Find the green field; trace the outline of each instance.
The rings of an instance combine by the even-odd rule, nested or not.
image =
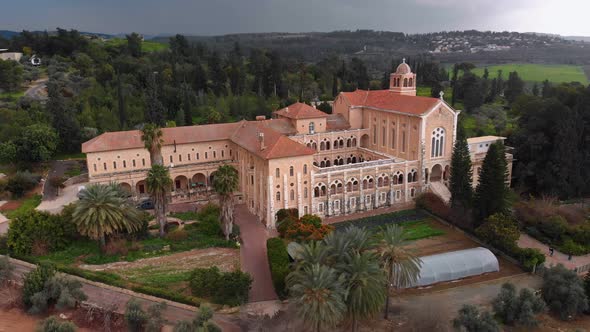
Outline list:
[[[161,43],[152,41],[143,41],[142,44],[142,51],[145,52],[151,52],[160,51],[168,48],[168,45],[166,44]],[[104,43],[107,45],[118,46],[127,43],[126,39],[120,38],[111,38],[113,39],[109,39]]]
[[[585,74],[581,66],[569,65],[556,65],[534,64],[518,64],[513,64],[494,65],[484,66],[479,66],[472,71],[475,74],[481,77],[483,74],[486,67],[490,73],[490,78],[496,77],[498,70],[502,70],[504,80],[508,79],[508,73],[511,72],[516,71],[521,78],[525,81],[534,82],[541,82],[545,80],[548,80],[553,83],[572,82],[579,82],[583,84],[589,84],[588,78]]]

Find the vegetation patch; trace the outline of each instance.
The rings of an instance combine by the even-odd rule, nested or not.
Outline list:
[[[12,219],[19,215],[29,213],[27,212],[33,211],[36,207],[40,205],[42,199],[41,195],[36,194],[26,199],[22,202],[22,203],[17,209],[9,211],[3,212],[3,213],[7,218]]]
[[[479,76],[482,76],[486,67],[493,76],[501,69],[506,78],[508,73],[516,71],[521,78],[525,81],[536,82],[542,82],[547,80],[553,83],[558,83],[579,82],[585,85],[588,84],[588,79],[583,70],[582,66],[570,65],[529,64],[525,64],[511,63],[513,64],[508,64],[485,66],[479,67],[472,70],[473,73]]]
[[[289,267],[290,263],[289,256],[285,242],[279,238],[271,238],[267,240],[267,255],[271,273],[271,275],[275,291],[279,297],[283,298],[287,296],[287,291],[285,287],[285,279],[290,271]]]

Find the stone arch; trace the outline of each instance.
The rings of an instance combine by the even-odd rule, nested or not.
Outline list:
[[[143,194],[147,194],[147,187],[146,182],[145,180],[141,180],[136,183],[136,192],[141,195]]]
[[[187,190],[188,188],[188,179],[187,177],[183,175],[179,175],[174,178],[174,187],[173,187],[175,191],[178,190]]]
[[[207,185],[207,178],[205,174],[201,173],[197,173],[193,175],[192,179],[192,183],[197,187],[206,187]]]
[[[442,166],[439,164],[437,164],[432,167],[432,168],[430,176],[430,181],[432,182],[436,182],[441,180],[442,178]]]
[[[370,139],[368,134],[363,134],[361,138],[361,147],[368,148],[370,145]]]
[[[357,191],[358,190],[359,182],[355,177],[349,179],[348,178],[346,188],[347,186],[347,192]]]
[[[132,188],[130,184],[125,182],[121,182],[120,184],[119,182],[119,186],[124,192],[129,194],[130,196],[132,193]]]
[[[450,176],[450,167],[451,166],[447,165],[444,167],[443,176],[443,180],[445,181],[449,180]]]

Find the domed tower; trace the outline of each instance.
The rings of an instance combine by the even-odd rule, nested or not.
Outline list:
[[[412,72],[410,66],[406,63],[404,58],[402,63],[396,69],[395,73],[391,73],[390,78],[390,91],[398,94],[416,96],[416,74]]]

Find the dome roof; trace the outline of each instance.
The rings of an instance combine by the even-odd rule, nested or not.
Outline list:
[[[411,69],[410,66],[406,63],[405,62],[405,58],[404,61],[398,66],[396,70],[396,74],[407,74],[411,73]]]

